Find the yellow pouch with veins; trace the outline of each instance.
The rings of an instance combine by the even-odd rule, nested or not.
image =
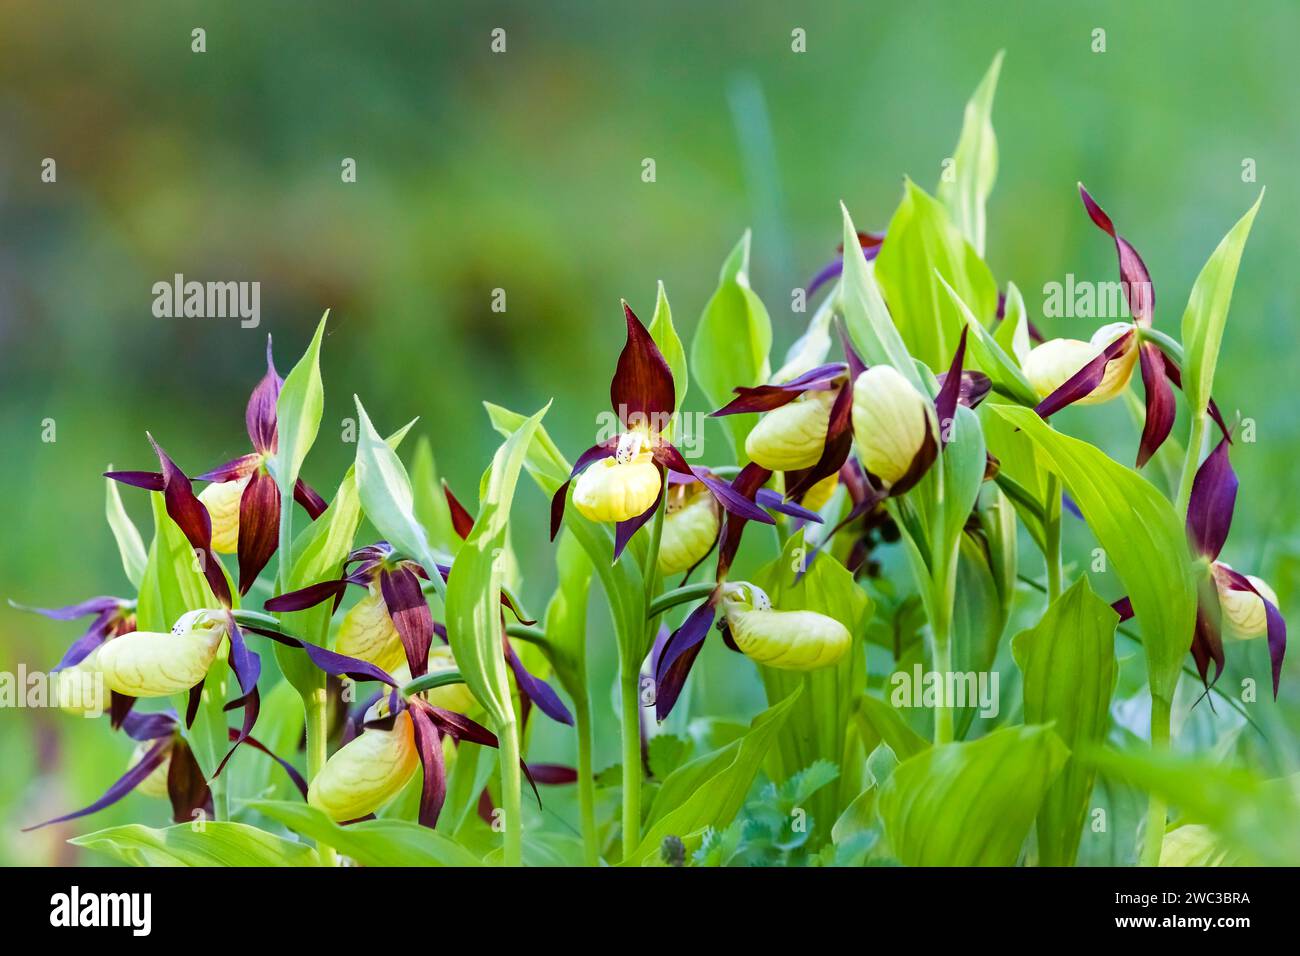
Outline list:
[[[573,505],[588,519],[599,522],[612,523],[629,520],[642,514],[652,506],[658,498],[662,480],[651,451],[637,453],[629,462],[620,462],[617,457],[606,458],[592,464],[576,479],[573,489]]]
[[[774,471],[802,470],[818,463],[824,449],[832,406],[838,393],[837,389],[806,392],[794,401],[764,413],[746,438],[745,450],[750,459],[762,467]]]
[[[232,554],[237,553],[240,505],[243,493],[250,479],[245,477],[239,480],[212,483],[203,489],[197,496],[210,515],[212,527],[212,550],[222,554]]]
[[[321,810],[336,822],[354,820],[374,812],[401,791],[414,774],[419,762],[411,716],[404,710],[395,720],[392,729],[368,728],[329,758],[309,786],[308,804]],[[377,712],[368,716],[379,716]]]
[[[675,508],[671,499],[664,520],[658,560],[659,571],[666,575],[684,572],[693,566],[709,552],[718,534],[720,523],[717,507],[711,495],[706,491],[701,490],[688,494],[683,504]]]
[[[338,631],[335,648],[338,653],[372,663],[389,672],[406,661],[404,647],[384,601],[378,583],[370,585],[367,594],[345,614]]]
[[[756,662],[774,668],[792,670],[811,670],[836,664],[850,648],[851,640],[848,630],[839,622],[825,615],[811,611],[747,610],[728,611],[727,618],[733,642],[742,652]]]
[[[131,632],[108,641],[100,648],[96,663],[103,673],[105,683],[112,691],[138,698],[158,698],[186,691],[204,679],[225,636],[224,626],[210,624],[196,628],[179,622],[177,630],[169,633]],[[201,621],[192,613],[181,620]]]

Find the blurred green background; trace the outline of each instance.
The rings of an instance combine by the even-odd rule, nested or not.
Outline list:
[[[1258,441],[1233,452],[1243,489],[1226,560],[1269,578],[1294,620],[1300,556],[1293,464],[1300,424],[1289,396],[1297,359],[1292,259],[1300,241],[1296,183],[1299,7],[1283,0],[1230,9],[1219,3],[838,3],[796,13],[785,3],[548,3],[228,4],[9,0],[0,17],[0,529],[0,597],[49,606],[126,588],[103,516],[103,467],[151,468],[146,429],[191,473],[246,451],[242,409],[271,332],[285,373],[326,307],[333,311],[324,353],[326,419],[305,476],[328,494],[354,450],[340,439],[356,392],[385,432],[418,414],[449,481],[468,501],[497,441],[480,406],[483,399],[530,411],[555,398],[546,426],[570,456],[592,442],[622,334],[620,296],[649,319],[656,280],[664,279],[679,329],[689,337],[724,256],[746,227],[754,227],[752,280],[771,311],[778,357],[802,329],[789,296],[834,253],[843,198],[861,228],[883,229],[908,174],[930,189],[957,139],[963,104],[998,49],[1007,50],[994,116],[1002,162],[989,213],[989,261],[1000,283],[1015,280],[1044,333],[1087,338],[1094,321],[1041,318],[1044,282],[1114,279],[1114,248],[1082,214],[1074,184],[1082,179],[1145,258],[1157,287],[1156,325],[1175,335],[1190,284],[1218,240],[1266,184],[1269,190],[1244,258],[1215,390],[1225,413],[1255,419]],[[0,864],[78,862],[66,836],[129,820],[163,823],[163,804],[136,796],[91,820],[24,836],[17,827],[93,799],[121,772],[129,746],[99,725],[46,710],[0,712]],[[261,328],[244,330],[235,319],[155,319],[151,284],[173,277],[261,282]],[[51,667],[79,629],[0,609],[0,670]],[[514,533],[532,605],[541,607],[553,581],[541,498],[530,485],[519,498]],[[1137,443],[1123,409],[1070,416],[1068,426],[1128,461]],[[1294,737],[1277,742],[1277,769],[1294,769]],[[491,54],[489,32],[504,27],[508,52]],[[129,509],[147,527],[143,495],[126,493]],[[40,182],[43,158],[57,160],[57,183]],[[205,28],[207,53],[191,53],[192,28]],[[791,52],[793,28],[806,30],[807,53]],[[340,162],[356,160],[357,182],[341,182]],[[506,290],[507,311],[490,310],[495,288]],[[642,182],[643,159],[655,159],[656,182]],[[43,420],[54,419],[57,441],[42,442]],[[1254,160],[1258,182],[1243,182],[1243,160]],[[1092,52],[1096,28],[1106,30],[1106,52]],[[612,732],[600,751],[614,761]]]

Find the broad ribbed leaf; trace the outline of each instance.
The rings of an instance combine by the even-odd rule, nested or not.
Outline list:
[[[690,365],[694,376],[705,396],[714,408],[721,408],[732,398],[732,389],[738,386],[750,387],[765,383],[770,374],[768,361],[772,335],[771,324],[766,308],[750,286],[749,273],[750,232],[746,231],[721,268],[718,288],[705,307],[691,345]],[[745,439],[754,423],[754,416],[728,416],[725,422],[736,454],[743,454]]]
[[[320,865],[316,851],[307,845],[280,837],[242,823],[208,821],[200,831],[188,823],[157,829],[135,824],[110,828],[70,839],[69,843],[109,854],[127,865],[164,867],[299,867]]]
[[[986,228],[985,205],[996,179],[998,163],[997,143],[991,118],[994,97],[1004,53],[999,51],[975,92],[966,105],[961,133],[953,158],[952,175],[942,178],[937,190],[938,196],[948,209],[952,220],[980,256],[984,256]]]
[[[951,222],[943,205],[908,179],[903,199],[890,223],[875,266],[876,275],[894,321],[909,352],[935,371],[946,367],[954,352],[965,320],[942,286],[941,279],[949,284],[974,313],[981,324],[991,322],[997,310],[997,290],[990,272],[973,248]]]
[[[1182,379],[1189,406],[1194,414],[1204,414],[1209,402],[1220,348],[1242,252],[1264,194],[1262,189],[1257,200],[1220,242],[1195,281],[1182,321],[1182,339],[1187,359]]]
[[[1024,718],[1027,723],[1053,723],[1054,730],[1074,754],[1103,741],[1110,725],[1109,708],[1117,677],[1113,640],[1119,614],[1093,592],[1086,577],[1082,577],[1047,609],[1039,624],[1016,635],[1012,642],[1013,655],[1023,675]],[[1071,866],[1076,860],[1096,771],[1072,755],[1045,798],[1037,820],[1039,863],[1050,866]]]
[[[883,364],[889,365],[909,379],[913,385],[924,392],[924,385],[882,296],[874,263],[867,261],[864,256],[850,255],[844,257],[844,266],[840,289],[840,305],[850,339],[868,366]],[[846,207],[841,204],[845,249],[851,249],[858,245],[857,232]]]
[[[997,405],[991,409],[1028,435],[1042,452],[1044,464],[1057,471],[1124,584],[1142,630],[1152,693],[1169,704],[1191,641],[1196,611],[1195,580],[1184,529],[1171,504],[1145,478],[1086,443],[1056,432],[1030,409]]]
[[[500,599],[503,572],[501,556],[505,547],[510,511],[520,471],[539,422],[549,408],[549,404],[519,427],[498,449],[485,476],[477,519],[457,556],[448,583],[446,597],[446,622],[449,640],[464,680],[498,728],[514,721],[507,667],[501,651],[502,629]]]
[[[998,730],[977,741],[935,746],[901,763],[881,790],[878,806],[895,857],[908,866],[1014,866],[1041,803],[1069,753],[1050,728],[1043,726],[1018,726]]]

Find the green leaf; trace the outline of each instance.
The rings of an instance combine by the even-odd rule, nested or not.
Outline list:
[[[1119,615],[1093,592],[1086,577],[1082,577],[1052,604],[1037,625],[1016,635],[1012,642],[1013,655],[1023,674],[1024,718],[1027,724],[1049,723],[1074,754],[1102,741],[1110,727],[1109,707],[1117,676],[1113,642]],[[1050,866],[1070,866],[1075,862],[1095,777],[1095,769],[1072,756],[1045,798],[1038,817],[1038,847],[1040,864]]]
[[[538,425],[528,446],[524,466],[536,483],[547,496],[552,496],[569,477],[571,467],[543,426]],[[484,405],[493,426],[500,435],[508,437],[515,432],[527,421],[528,417],[485,401]]]
[[[840,305],[850,339],[868,365],[884,364],[892,366],[925,394],[925,387],[881,294],[875,263],[869,263],[864,256],[845,256],[840,288]],[[856,229],[845,206],[841,203],[844,248],[851,249],[859,245]]]
[[[717,290],[706,305],[692,341],[690,363],[694,376],[709,403],[719,409],[732,398],[732,389],[738,386],[756,386],[765,382],[771,373],[768,361],[772,335],[770,319],[762,302],[750,286],[749,271],[750,233],[746,231],[722,267]],[[724,419],[737,456],[743,455],[744,441],[754,423],[754,416],[736,415]]]
[[[1059,474],[1124,584],[1141,628],[1152,694],[1170,704],[1193,631],[1196,608],[1196,584],[1184,529],[1172,505],[1144,478],[1085,442],[1057,433],[1030,409],[992,404],[991,410],[1028,435],[1037,444],[1045,463]]]
[[[545,631],[549,659],[562,686],[575,699],[587,699],[586,671],[587,607],[593,571],[591,561],[569,527],[560,531],[556,551],[557,587],[545,612]]]
[[[106,517],[117,545],[124,572],[132,585],[138,590],[141,585],[148,559],[140,533],[125,510],[121,500],[116,481],[106,478]],[[107,470],[112,471],[111,464]]]
[[[250,801],[250,807],[304,836],[329,846],[363,866],[424,867],[478,867],[483,863],[470,852],[443,833],[412,822],[388,819],[363,821],[343,827],[335,823],[319,810],[301,802],[277,801]]]
[[[904,197],[886,230],[890,240],[882,245],[875,267],[882,292],[908,351],[932,369],[943,369],[951,362],[965,319],[941,285],[946,281],[982,322],[991,322],[996,313],[997,289],[990,272],[973,248],[949,220],[944,206],[908,179]]]
[[[895,708],[885,701],[865,693],[858,700],[858,714],[874,734],[872,739],[867,740],[869,750],[874,749],[871,745],[879,741],[887,745],[900,760],[906,760],[923,752],[931,746],[930,742],[913,730]]]
[[[996,180],[998,161],[997,143],[991,119],[993,102],[1004,52],[1000,50],[965,108],[962,131],[953,157],[953,177],[941,179],[937,194],[949,211],[952,219],[980,256],[984,256],[986,227],[985,204]]]
[[[357,450],[354,468],[362,508],[379,533],[396,549],[425,567],[438,593],[444,595],[444,585],[435,567],[439,560],[431,547],[424,528],[416,518],[413,493],[407,472],[393,449],[379,436],[359,399],[354,395],[359,421]]]
[[[268,467],[276,482],[281,502],[279,537],[281,586],[285,583],[292,540],[293,490],[307,455],[317,436],[324,406],[324,395],[319,363],[321,342],[329,314],[328,309],[321,319],[307,349],[285,379],[277,401],[277,450]]]
[[[1209,402],[1220,348],[1242,252],[1264,195],[1262,188],[1257,200],[1221,241],[1196,279],[1182,321],[1182,338],[1186,356],[1183,385],[1190,409],[1194,415],[1204,414]]]
[[[415,518],[426,531],[432,545],[452,555],[458,548],[461,541],[454,531],[449,507],[435,462],[431,444],[426,436],[421,435],[417,442],[411,468],[411,478]]]
[[[282,838],[245,824],[228,822],[208,821],[199,829],[188,823],[157,829],[135,824],[105,829],[68,840],[73,844],[106,853],[129,865],[163,867],[299,867],[320,865],[316,851],[307,845]]]
[[[505,544],[510,511],[520,471],[537,427],[550,404],[531,417],[499,447],[486,474],[477,518],[456,559],[446,594],[446,622],[450,644],[466,683],[499,728],[515,721],[506,666],[501,650],[500,594],[502,583],[501,555]]]
[[[648,330],[664,357],[672,373],[675,392],[675,407],[679,412],[683,409],[689,386],[689,377],[686,357],[683,345],[673,323],[669,304],[663,282],[658,281],[656,305]]]
[[[641,842],[629,855],[623,865],[641,865],[658,862],[662,840],[670,835],[681,838],[689,853],[697,848],[706,828],[725,828],[743,806],[746,795],[768,751],[773,745],[802,689],[798,689],[786,699],[755,717],[748,731],[739,739],[718,750],[695,759],[674,771],[662,784],[650,809],[647,831]]]
[[[899,860],[908,866],[1014,866],[1040,804],[1069,753],[1050,728],[1043,726],[1018,726],[998,730],[975,742],[953,743],[933,747],[899,764],[882,788],[878,804],[885,831]]]

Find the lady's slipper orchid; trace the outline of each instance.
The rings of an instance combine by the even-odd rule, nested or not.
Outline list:
[[[86,816],[114,804],[134,790],[149,796],[170,798],[174,822],[191,823],[198,811],[212,816],[212,798],[210,789],[188,745],[180,732],[179,722],[174,712],[162,711],[146,714],[135,712],[125,715],[122,730],[139,744],[130,758],[127,771],[98,800],[84,808],[23,829],[28,831]],[[295,768],[252,737],[246,737],[244,742],[270,757],[283,768],[305,799],[308,791],[307,784]],[[233,742],[241,733],[232,728],[227,733]]]
[[[187,613],[179,620],[170,633],[132,632],[102,646],[98,655],[97,664],[110,690],[136,698],[159,698],[187,691],[202,683],[226,634],[225,623],[208,611],[201,610]]]
[[[1153,286],[1147,268],[1134,247],[1117,232],[1111,220],[1080,183],[1079,190],[1085,208],[1093,222],[1114,240],[1118,255],[1121,286],[1133,322],[1115,322],[1098,329],[1087,343],[1070,339],[1045,341],[1027,355],[1022,370],[1042,399],[1035,410],[1043,419],[1072,404],[1098,404],[1121,395],[1130,381],[1135,365],[1140,365],[1145,396],[1146,416],[1137,456],[1137,467],[1142,467],[1165,441],[1173,427],[1176,411],[1171,384],[1181,386],[1181,374],[1176,364],[1151,341],[1138,342],[1137,330],[1152,327],[1155,302]],[[1229,432],[1212,398],[1208,410],[1226,437]]]
[[[726,483],[695,472],[665,434],[675,411],[675,391],[671,370],[647,329],[624,301],[627,337],[611,383],[611,403],[624,430],[618,435],[594,445],[579,456],[568,480],[553,495],[551,510],[551,536],[553,540],[561,524],[572,483],[574,506],[589,520],[616,524],[614,555],[616,561],[634,534],[652,517],[664,492],[666,474],[671,473],[702,482],[723,508],[753,520],[772,523],[772,519],[752,502],[734,495]]]
[[[1207,575],[1200,592],[1191,651],[1200,675],[1207,688],[1213,685],[1223,673],[1225,662],[1222,640],[1222,622],[1226,618],[1232,635],[1242,640],[1267,635],[1274,695],[1278,693],[1282,665],[1286,649],[1286,623],[1278,607],[1276,595],[1261,579],[1242,574],[1218,559],[1230,529],[1239,484],[1229,461],[1229,438],[1225,435],[1199,468],[1193,482],[1187,516],[1187,533],[1193,553],[1208,564]],[[1131,618],[1134,612],[1128,599],[1124,597],[1113,605],[1123,621]],[[1210,681],[1209,672],[1211,661],[1215,666],[1214,680]]]
[[[281,501],[277,485],[266,464],[276,453],[278,441],[277,400],[283,383],[272,362],[271,339],[267,339],[267,371],[250,396],[246,409],[246,428],[254,451],[197,476],[197,480],[211,482],[197,498],[209,523],[208,546],[213,553],[237,553],[239,568],[239,594],[246,594],[277,548]],[[107,477],[153,491],[162,491],[166,482],[165,468],[163,473],[139,472],[109,472]],[[314,521],[327,508],[325,501],[300,478],[294,487],[294,497]]]

